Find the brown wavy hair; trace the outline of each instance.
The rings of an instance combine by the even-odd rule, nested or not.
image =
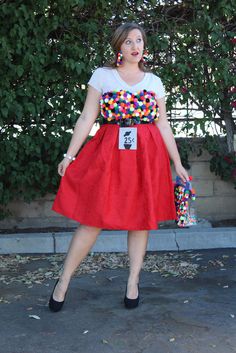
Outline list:
[[[118,27],[113,34],[111,40],[111,44],[110,42],[113,51],[115,55],[111,62],[106,62],[103,67],[117,68],[116,62],[117,60],[117,55],[120,50],[121,46],[125,40],[128,36],[129,32],[133,30],[133,29],[137,29],[141,32],[144,43],[144,50],[146,49],[147,45],[147,39],[146,34],[143,28],[138,24],[130,22],[123,24]],[[139,68],[144,72],[152,72],[149,68],[145,66],[147,64],[145,64],[140,60],[138,64]]]

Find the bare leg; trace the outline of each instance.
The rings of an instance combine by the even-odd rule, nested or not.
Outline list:
[[[102,229],[98,228],[84,225],[79,225],[71,241],[63,267],[63,271],[61,275],[58,283],[54,291],[53,295],[53,299],[60,302],[64,300],[64,297],[71,278],[73,274],[76,270],[79,265],[86,256],[96,241],[97,237],[100,233]]]
[[[139,275],[142,267],[143,261],[146,251],[148,241],[149,231],[144,230],[142,231],[128,231],[128,252],[130,263],[130,267],[129,276],[127,284],[127,296],[129,299],[133,299],[137,298],[138,294],[138,290],[137,285],[139,282]]]

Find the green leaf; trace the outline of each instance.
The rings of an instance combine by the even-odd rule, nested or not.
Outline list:
[[[23,75],[24,69],[22,66],[18,66],[17,65],[16,70],[18,77],[21,77]]]

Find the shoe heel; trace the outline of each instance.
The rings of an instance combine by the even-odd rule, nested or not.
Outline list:
[[[126,291],[124,299],[124,304],[127,309],[131,309],[136,308],[139,304],[139,284],[137,284],[138,288],[138,297],[134,299],[131,299],[127,297],[127,285],[126,287]]]
[[[59,302],[53,299],[53,295],[55,288],[59,281],[59,280],[58,278],[54,286],[49,302],[49,309],[54,312],[57,312],[61,310],[64,304],[67,292],[66,290],[65,296],[63,301]]]

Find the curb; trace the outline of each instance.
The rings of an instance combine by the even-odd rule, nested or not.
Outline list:
[[[147,251],[174,251],[204,249],[227,248],[236,248],[236,227],[218,228],[192,228],[182,229],[170,229],[150,231],[148,246]],[[0,235],[0,254],[31,253],[66,253],[73,234],[73,232],[49,232],[47,233],[28,233],[6,234]],[[96,243],[90,252],[127,252],[127,231],[103,231],[98,238]]]

